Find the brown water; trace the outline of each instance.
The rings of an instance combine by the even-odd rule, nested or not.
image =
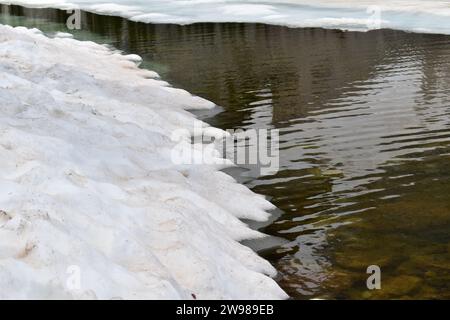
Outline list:
[[[188,26],[135,24],[119,18],[83,14],[83,31],[74,32],[77,38],[109,43],[128,52],[137,53],[145,58],[145,66],[157,71],[171,83],[211,100],[224,108],[222,112],[206,119],[210,124],[223,128],[279,128],[281,133],[281,171],[274,176],[260,177],[249,171],[234,172],[237,178],[261,194],[267,195],[282,212],[276,221],[264,228],[264,232],[285,239],[274,247],[260,252],[280,271],[278,282],[293,298],[433,298],[450,298],[450,36],[413,34],[384,30],[367,33],[349,33],[316,29],[299,29],[253,24],[199,24]],[[38,27],[47,31],[63,30],[64,12],[53,10],[34,10],[4,6],[0,9],[9,13],[0,17],[0,22]],[[370,265],[380,265],[382,273],[382,290],[370,291],[366,288],[366,268]]]

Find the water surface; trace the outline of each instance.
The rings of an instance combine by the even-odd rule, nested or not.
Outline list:
[[[213,101],[224,110],[205,119],[210,124],[224,129],[247,128],[276,128],[280,130],[281,156],[281,170],[277,175],[262,177],[251,171],[234,171],[235,177],[257,192],[266,195],[283,213],[262,231],[284,239],[283,243],[259,252],[279,270],[278,282],[294,299],[314,298],[450,298],[450,36],[414,34],[387,30],[359,33],[317,29],[296,29],[258,24],[196,24],[188,26],[141,24],[118,18],[83,13],[83,30],[74,32],[75,37],[110,44],[127,52],[140,54],[145,60],[144,66],[155,70],[171,83]],[[0,23],[38,27],[47,32],[66,31],[63,24],[67,16],[63,11],[1,6]],[[370,265],[380,265],[382,272],[382,290],[370,291],[366,289],[366,268]]]

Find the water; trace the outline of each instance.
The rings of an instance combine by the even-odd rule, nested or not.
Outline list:
[[[241,181],[259,193],[267,195],[282,212],[276,219],[262,231],[285,240],[273,247],[259,252],[279,270],[278,282],[293,298],[306,299],[315,297],[344,299],[413,298],[450,298],[450,129],[450,36],[415,34],[385,30],[363,33],[354,33],[316,29],[295,29],[257,24],[197,24],[188,26],[140,24],[118,18],[84,14],[82,30],[74,33],[77,38],[111,44],[125,51],[141,55],[145,60],[145,66],[157,71],[172,84],[209,99],[223,107],[222,112],[205,118],[211,124],[225,129],[248,128],[280,128],[281,170],[275,176],[260,177],[249,171],[242,170],[232,173]],[[65,13],[60,11],[28,9],[2,6],[0,10],[10,12],[0,17],[0,22],[39,27],[47,32],[64,31]],[[370,291],[366,289],[366,268],[370,265],[380,265],[382,272],[382,290]]]

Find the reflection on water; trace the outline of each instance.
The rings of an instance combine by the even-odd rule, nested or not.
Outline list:
[[[252,172],[242,172],[238,178],[258,192],[267,195],[284,213],[263,231],[287,239],[282,245],[260,252],[280,270],[279,282],[293,298],[327,297],[332,298],[450,298],[450,68],[450,36],[410,34],[385,30],[368,33],[347,33],[314,29],[294,29],[254,24],[199,24],[188,26],[138,24],[117,18],[83,14],[83,30],[75,33],[77,38],[94,39],[143,56],[147,67],[154,69],[172,83],[211,100],[222,106],[224,111],[206,120],[213,125],[223,128],[280,128],[281,170],[276,176],[258,177]],[[44,28],[48,31],[61,30],[66,14],[55,10],[32,10],[9,6],[10,17],[2,16],[0,21]],[[374,263],[382,269],[382,291],[368,291],[366,287],[366,268]]]

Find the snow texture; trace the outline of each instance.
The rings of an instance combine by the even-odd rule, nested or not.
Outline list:
[[[287,296],[272,279],[276,272],[270,264],[237,241],[263,236],[245,225],[239,218],[266,220],[273,205],[220,171],[218,166],[176,166],[171,161],[171,152],[175,143],[171,138],[172,131],[201,125],[208,131],[215,131],[192,116],[186,109],[215,107],[213,103],[171,87],[154,73],[137,67],[138,57],[123,55],[99,44],[74,40],[64,34],[51,39],[35,30],[0,25],[0,299],[193,299],[194,295],[198,299],[281,299]],[[185,147],[190,148],[190,136],[186,134]]]

